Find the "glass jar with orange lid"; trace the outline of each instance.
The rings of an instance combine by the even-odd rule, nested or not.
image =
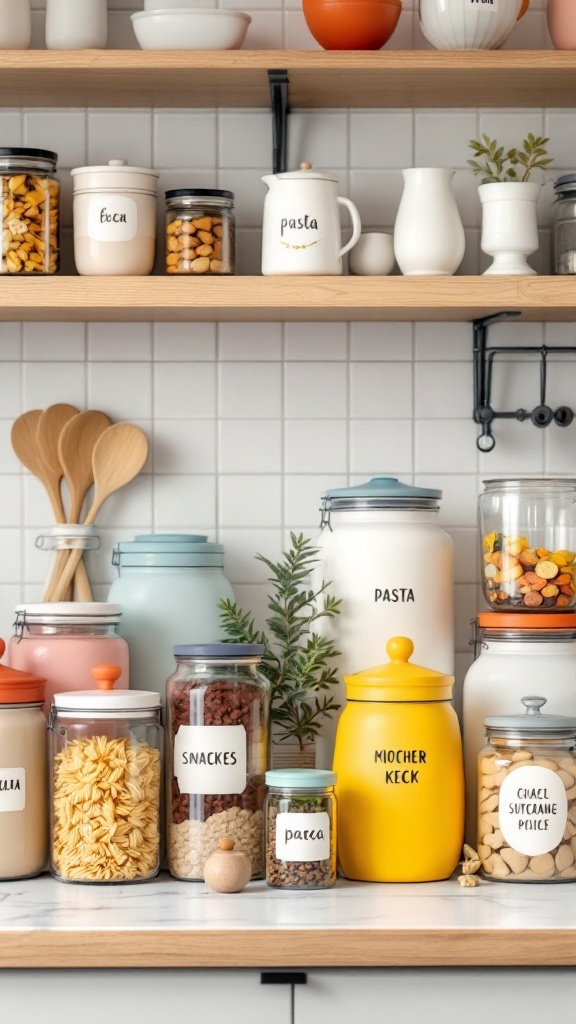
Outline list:
[[[528,694],[539,694],[547,699],[546,711],[551,714],[576,715],[576,617],[575,613],[551,612],[529,615],[523,612],[500,612],[480,612],[476,621],[475,649],[476,657],[465,678],[463,694],[463,727],[466,782],[466,841],[472,845],[476,843],[477,769],[477,756],[485,741],[484,720],[491,716],[517,713],[522,699]]]

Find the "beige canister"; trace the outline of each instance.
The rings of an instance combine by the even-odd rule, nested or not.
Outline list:
[[[74,251],[76,267],[80,275],[146,275],[151,273],[154,264],[156,232],[157,186],[159,173],[151,169],[128,166],[124,160],[110,160],[108,165],[76,168],[71,171],[74,182],[73,215],[74,225]]]

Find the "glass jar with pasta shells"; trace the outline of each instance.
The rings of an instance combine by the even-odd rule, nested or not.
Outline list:
[[[99,689],[55,694],[49,722],[51,767],[51,871],[58,880],[90,884],[140,882],[153,878],[158,873],[160,862],[160,823],[162,800],[163,729],[160,694],[138,690],[114,691],[114,684],[121,671],[117,665],[98,665],[91,670]]]
[[[54,274],[58,271],[60,258],[59,252],[60,186],[56,176],[57,154],[49,150],[24,148],[0,148],[0,176],[2,188],[2,249],[1,272],[12,274]]]
[[[235,269],[235,235],[234,194],[228,191],[211,189],[178,189],[166,191],[166,272],[171,274],[232,275]]]

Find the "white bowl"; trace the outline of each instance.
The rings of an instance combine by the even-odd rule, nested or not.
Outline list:
[[[349,260],[350,273],[354,275],[370,276],[375,275],[387,275],[391,273],[395,264],[393,240],[393,235],[389,233],[377,232],[363,232],[355,247],[350,251]]]
[[[138,12],[131,15],[134,31],[140,47],[145,50],[215,50],[238,49],[242,46],[252,19],[249,15],[241,12],[222,10],[212,10],[188,8]]]

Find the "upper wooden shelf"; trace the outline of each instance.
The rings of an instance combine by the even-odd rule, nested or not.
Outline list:
[[[32,278],[4,276],[0,278],[0,321],[147,321],[165,322],[378,321],[382,322],[441,321],[467,321],[506,310],[520,310],[523,321],[576,322],[576,279],[569,277],[228,277],[200,278],[190,277],[56,277]]]
[[[576,107],[576,52],[538,51],[481,51],[475,52],[417,51],[341,52],[274,50],[242,51],[34,51],[2,51],[0,55],[0,106],[61,106],[264,107],[269,106],[268,69],[286,69],[289,74],[290,107],[517,107]]]

